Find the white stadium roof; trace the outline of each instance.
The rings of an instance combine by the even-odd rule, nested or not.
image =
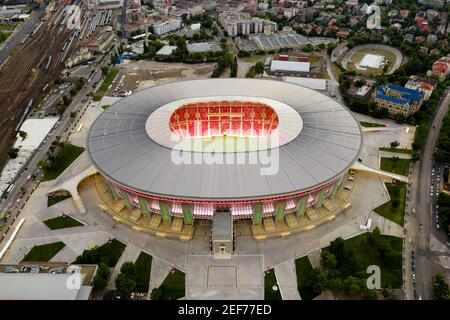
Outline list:
[[[280,81],[249,79],[220,78],[216,79],[181,81],[163,84],[143,90],[127,97],[114,104],[100,115],[91,126],[87,143],[89,154],[94,164],[107,179],[124,187],[150,195],[181,199],[240,200],[262,199],[278,195],[296,194],[321,186],[338,177],[352,166],[358,157],[362,143],[361,129],[358,122],[348,110],[337,102],[321,93],[304,87]],[[171,108],[164,107],[180,100],[217,97],[225,102],[231,96],[265,99],[275,110],[270,101],[276,101],[298,114],[302,123],[289,138],[281,136],[282,132],[291,128],[290,120],[284,121],[283,114],[279,115],[280,143],[270,152],[276,152],[278,169],[273,175],[261,175],[261,162],[253,163],[247,160],[243,163],[175,163],[173,159],[174,149],[164,143],[153,140],[152,128],[146,127],[153,113],[160,115],[160,124],[153,124],[155,129],[170,126],[167,121]],[[255,156],[259,157],[258,151],[237,152],[235,154],[247,157]],[[201,156],[200,152],[183,151],[190,159]]]
[[[384,60],[384,56],[369,54],[365,54],[362,60],[360,61],[359,66],[359,67],[366,68],[372,68],[376,69],[380,67]]]

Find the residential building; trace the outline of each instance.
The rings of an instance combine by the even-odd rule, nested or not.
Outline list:
[[[441,79],[445,79],[449,73],[450,71],[450,55],[446,55],[448,56],[442,57],[435,62],[432,67],[432,75],[439,77]]]
[[[247,13],[239,12],[233,12],[225,11],[219,14],[219,22],[222,26],[229,36],[234,37],[238,35],[245,35],[261,33],[270,34],[277,30],[277,26],[276,22],[274,22],[256,17],[251,17],[251,15]]]
[[[179,19],[171,19],[158,23],[156,23],[152,25],[153,31],[154,34],[159,35],[165,34],[171,32],[178,30],[181,28],[181,20]]]
[[[405,117],[409,117],[419,110],[423,99],[423,94],[419,90],[411,89],[389,83],[382,85],[376,87],[373,94],[373,100],[377,106],[378,109],[387,109],[389,114],[393,116],[397,115],[401,115]]]
[[[406,88],[418,90],[422,92],[424,101],[428,100],[431,96],[432,93],[436,86],[436,82],[430,79],[416,75],[412,75],[408,81],[405,85]]]

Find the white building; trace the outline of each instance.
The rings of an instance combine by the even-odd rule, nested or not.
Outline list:
[[[310,68],[310,62],[287,61],[276,60],[272,60],[270,70],[273,72],[309,72]]]
[[[90,2],[94,7],[98,7],[102,9],[115,9],[123,7],[123,1],[125,0],[91,0]]]
[[[243,35],[256,34],[264,32],[268,32],[271,33],[277,31],[277,26],[276,22],[271,21],[262,19],[257,17],[251,17],[248,13],[236,12],[231,12],[223,11],[219,16],[219,21],[222,26],[228,34],[229,36],[234,37],[238,35]]]
[[[177,49],[177,46],[174,46],[166,45],[156,52],[156,56],[162,56],[166,57],[171,55],[174,50]]]
[[[181,27],[181,20],[179,19],[171,19],[160,23],[153,24],[152,29],[153,27],[153,33],[157,35],[160,35],[168,33],[174,31],[179,30]]]

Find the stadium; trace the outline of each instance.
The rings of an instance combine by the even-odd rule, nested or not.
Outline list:
[[[90,129],[87,145],[92,162],[106,182],[112,195],[130,209],[139,211],[142,216],[160,215],[164,222],[178,217],[187,225],[192,225],[196,219],[212,219],[216,212],[230,212],[232,219],[251,219],[256,224],[266,217],[281,219],[287,214],[304,215],[307,208],[319,207],[334,196],[345,180],[349,170],[358,158],[362,144],[361,128],[351,113],[339,103],[320,93],[304,87],[279,81],[250,79],[208,79],[166,83],[137,92],[112,105],[97,118]]]

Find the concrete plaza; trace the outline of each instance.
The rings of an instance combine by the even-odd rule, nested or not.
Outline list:
[[[238,235],[236,241],[236,251],[231,260],[214,260],[209,252],[209,223],[199,223],[193,239],[189,241],[157,237],[151,234],[139,231],[118,223],[109,214],[102,212],[99,206],[102,201],[92,177],[86,179],[77,188],[86,209],[86,214],[79,214],[72,197],[47,208],[47,192],[55,186],[57,180],[41,183],[22,210],[19,217],[26,219],[15,240],[0,263],[18,263],[32,246],[58,241],[62,241],[67,245],[51,260],[71,262],[86,249],[105,243],[110,238],[115,238],[128,244],[113,273],[108,287],[114,288],[114,275],[117,275],[123,262],[136,259],[142,250],[153,256],[150,290],[160,285],[173,266],[186,273],[186,298],[193,299],[264,299],[264,271],[274,267],[283,299],[300,299],[297,289],[294,259],[310,254],[313,262],[317,252],[338,237],[349,238],[365,232],[360,229],[360,225],[365,225],[369,217],[372,221],[372,229],[378,226],[383,233],[403,237],[403,228],[391,221],[377,215],[371,210],[389,200],[389,196],[384,185],[384,180],[375,174],[359,172],[347,201],[352,205],[344,212],[337,215],[330,221],[313,227],[309,230],[296,233],[289,236],[272,238],[261,241],[255,240],[248,232]],[[391,141],[398,140],[401,147],[410,147],[412,131],[394,123],[389,125],[392,130],[367,134],[364,138],[364,148],[361,158],[368,165],[378,169],[379,146],[388,146]],[[82,221],[85,226],[50,231],[41,221],[58,216],[62,212],[71,215]],[[100,107],[93,107],[81,121],[87,124]],[[83,142],[84,129],[78,134],[72,134],[73,141]],[[86,166],[74,163],[69,171]],[[83,163],[86,158],[80,158]]]

